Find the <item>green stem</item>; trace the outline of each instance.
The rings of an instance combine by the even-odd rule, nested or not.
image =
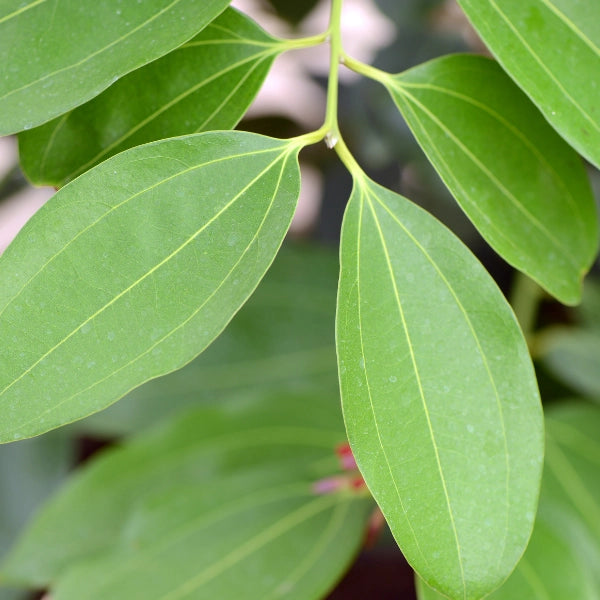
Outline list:
[[[328,86],[327,93],[327,106],[324,127],[328,128],[327,135],[331,137],[331,142],[335,141],[335,137],[339,132],[337,112],[338,108],[339,64],[342,51],[341,28],[341,16],[343,0],[332,0],[329,27],[330,53],[330,60]]]
[[[277,41],[280,46],[285,50],[289,50],[300,49],[315,46],[325,42],[330,34],[329,29],[323,33],[316,35],[307,37],[291,39],[278,38]]]
[[[379,82],[385,85],[389,80],[392,75],[391,74],[359,61],[352,58],[346,54],[342,52],[341,60],[345,66],[357,73]]]
[[[538,284],[525,275],[518,271],[510,295],[510,303],[527,341],[531,342],[535,327],[539,305],[544,293]]]
[[[357,179],[363,178],[364,174],[345,143],[341,135],[338,122],[339,67],[345,55],[342,47],[341,20],[343,0],[332,0],[328,33],[330,44],[330,61],[327,94],[326,114],[323,126],[314,132],[295,138],[299,145],[315,143],[324,138],[328,146],[336,151],[340,159],[353,176]]]

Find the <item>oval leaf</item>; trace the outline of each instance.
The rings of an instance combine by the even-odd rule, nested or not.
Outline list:
[[[37,126],[96,96],[121,76],[169,52],[196,34],[227,7],[231,0],[146,0],[142,2],[79,0],[33,0],[27,4],[11,0],[0,8],[0,90],[0,136]]]
[[[106,161],[62,189],[30,221],[0,259],[0,421],[0,441],[32,436],[102,409],[142,382],[180,367],[197,355],[216,337],[255,288],[275,256],[291,220],[299,191],[298,144],[241,132],[216,132],[166,140],[129,150]]]
[[[188,412],[96,460],[85,468],[38,514],[2,568],[3,580],[50,587],[55,599],[129,600],[133,595],[146,600],[184,598],[242,598],[248,600],[283,597],[298,600],[320,600],[342,572],[360,546],[373,500],[355,492],[345,491],[323,495],[313,493],[314,482],[340,471],[333,448],[344,438],[338,404],[315,397],[276,395],[255,403],[235,402]],[[52,543],[52,553],[42,550]]]
[[[512,312],[494,282],[465,246],[438,221],[405,199],[360,176],[356,182],[343,224],[337,324],[337,343],[343,407],[348,434],[359,467],[408,561],[426,581],[449,597],[464,600],[480,598],[498,586],[510,573],[526,546],[533,525],[543,458],[543,423],[536,382],[526,346]]]
[[[396,76],[386,76],[382,79],[426,154],[467,215],[490,245],[507,261],[530,276],[564,303],[575,304],[581,298],[581,279],[595,258],[598,234],[596,210],[586,173],[577,154],[551,129],[536,109],[493,60],[478,56],[456,55],[437,59]]]
[[[585,157],[600,168],[600,109],[598,101],[600,86],[600,3],[595,0],[576,2],[567,0],[459,0],[460,5],[487,45],[510,75],[531,98],[555,129]]]
[[[19,149],[22,167],[30,180],[36,184],[60,186],[108,157],[131,147],[160,139],[202,131],[228,129],[234,127],[247,109],[261,85],[275,57],[284,46],[267,35],[251,21],[232,9],[228,9],[197,36],[176,50],[122,78],[92,101],[40,127],[19,134]]]

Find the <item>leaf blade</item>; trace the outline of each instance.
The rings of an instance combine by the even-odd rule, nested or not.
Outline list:
[[[343,226],[337,329],[338,357],[344,414],[349,439],[365,481],[379,504],[403,552],[415,570],[453,598],[477,598],[497,587],[513,568],[528,539],[534,515],[542,456],[542,428],[538,394],[525,345],[510,310],[486,273],[445,229],[404,199],[365,179],[356,183]],[[508,368],[513,384],[502,381]],[[514,401],[521,394],[524,398],[518,411]],[[472,526],[474,522],[487,524],[482,530]],[[530,423],[526,431],[523,427],[523,418]],[[535,465],[526,464],[532,455]]]
[[[0,16],[0,52],[7,58],[0,67],[0,135],[6,135],[39,125],[95,96],[121,76],[167,53],[194,35],[225,9],[229,2],[225,0],[209,0],[199,4],[189,0],[172,0],[168,4],[155,0],[141,4],[124,5],[113,0],[107,3],[81,2],[59,2],[33,2],[21,9],[11,11]]]
[[[469,0],[459,0],[459,3],[478,32],[506,70],[530,97],[554,128],[584,156],[600,168],[600,115],[597,109],[598,72],[600,72],[600,30],[597,25],[600,20],[600,9],[594,2],[580,4],[558,0],[528,0],[524,2],[505,2],[501,5],[495,0],[476,2]]]
[[[160,139],[211,130],[230,129],[235,126],[256,94],[276,55],[281,52],[282,46],[246,17],[232,9],[227,9],[194,38],[163,57],[125,76],[88,103],[38,128],[20,133],[19,148],[22,167],[29,179],[38,185],[61,186],[104,159],[131,147]]]
[[[0,295],[0,318],[6,346],[2,353],[2,382],[0,396],[5,419],[1,437],[5,441],[36,434],[102,409],[132,388],[153,377],[183,366],[211,342],[253,291],[276,254],[292,216],[299,189],[297,159],[298,145],[242,132],[216,132],[166,140],[128,151],[110,159],[61,190],[20,234],[0,259],[0,272],[7,283]],[[60,311],[50,322],[47,311]],[[20,353],[8,351],[16,343]]]
[[[310,489],[315,480],[339,470],[333,448],[343,437],[337,404],[302,395],[283,397],[275,394],[252,403],[234,401],[185,412],[99,458],[77,474],[60,494],[51,500],[33,522],[3,567],[4,578],[50,586],[55,597],[129,598],[132,590],[143,590],[146,598],[176,598],[193,592],[216,597],[278,598],[321,598],[358,548],[371,501],[356,494],[315,495]],[[51,555],[39,551],[48,539],[54,539],[60,530],[60,541]]]
[[[381,78],[425,153],[464,211],[486,240],[504,259],[530,276],[564,303],[573,304],[581,298],[581,279],[592,263],[597,250],[598,234],[596,211],[587,176],[575,152],[555,134],[526,98],[493,61],[478,56],[456,55],[434,60],[394,77]]]

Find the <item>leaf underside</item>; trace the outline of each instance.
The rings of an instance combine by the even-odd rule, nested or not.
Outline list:
[[[28,178],[37,185],[51,185],[60,187],[94,165],[123,150],[152,141],[202,131],[232,129],[243,115],[260,87],[275,57],[283,47],[246,17],[232,9],[228,9],[197,36],[165,56],[125,76],[88,103],[40,127],[19,134],[19,148],[21,164]]]
[[[0,91],[0,136],[37,126],[94,97],[123,75],[167,53],[195,35],[226,8],[231,0],[146,0],[142,2],[122,2],[118,0],[34,0],[27,4],[10,0],[0,10]]]
[[[576,149],[600,169],[600,109],[598,101],[600,86],[600,4],[594,0],[579,2],[567,0],[458,0],[473,25],[504,68],[540,109],[551,125]]]
[[[342,235],[340,288],[338,297],[337,342],[343,410],[349,438],[360,469],[408,561],[426,581],[452,598],[477,599],[497,587],[508,576],[527,544],[535,513],[543,455],[543,426],[537,386],[526,346],[512,312],[489,275],[458,239],[432,217],[405,199],[364,178],[358,178],[345,216]]]
[[[586,173],[578,155],[550,127],[534,106],[493,60],[478,56],[455,55],[436,59],[396,76],[389,76],[384,82],[424,151],[469,218],[488,242],[505,260],[531,277],[562,302],[572,304],[580,301],[582,277],[591,265],[597,252],[598,230],[595,204]]]
[[[182,598],[219,598],[320,600],[340,575],[359,548],[373,500],[348,491],[317,496],[312,490],[313,483],[340,470],[333,448],[344,438],[338,405],[314,396],[273,396],[251,403],[244,401],[203,407],[163,422],[159,428],[105,454],[81,470],[35,518],[3,566],[0,576],[6,581],[49,587],[55,600],[97,599],[130,600],[133,596],[147,600],[171,600]]]
[[[259,135],[239,132],[216,132],[166,140],[129,150],[106,161],[63,188],[30,221],[0,258],[0,278],[4,283],[0,291],[0,440],[4,442],[35,435],[103,409],[139,384],[187,364],[218,335],[255,288],[272,261],[290,224],[299,190],[298,146]]]
[[[524,555],[505,584],[487,598],[491,600],[513,600],[519,598],[528,598],[536,600],[562,600],[566,598],[576,598],[580,600],[597,600],[600,587],[600,488],[600,446],[597,440],[597,433],[600,428],[600,408],[574,402],[552,407],[547,410],[547,452],[538,514],[530,543]],[[440,600],[444,597],[417,578],[418,600]]]

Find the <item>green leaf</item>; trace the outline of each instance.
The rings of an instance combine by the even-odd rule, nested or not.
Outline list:
[[[287,243],[282,247],[273,264],[257,289],[223,332],[200,356],[185,367],[166,376],[155,379],[134,390],[124,398],[107,409],[79,423],[85,431],[99,432],[103,435],[121,435],[134,432],[181,409],[205,401],[228,401],[232,396],[255,400],[269,393],[289,394],[301,392],[321,397],[326,394],[338,398],[339,392],[334,337],[335,308],[339,263],[337,253],[331,248]]]
[[[298,141],[288,142],[242,132],[215,132],[165,140],[130,150],[113,157],[63,188],[35,215],[0,258],[0,423],[1,442],[32,436],[101,410],[144,381],[181,367],[202,351],[220,332],[253,291],[271,263],[290,224],[299,190]]]
[[[396,76],[382,75],[381,80],[390,92],[422,148],[467,215],[492,247],[508,262],[528,275],[564,303],[573,304],[581,298],[581,280],[596,255],[598,232],[596,210],[588,179],[578,156],[549,126],[536,109],[493,60],[478,56],[454,55],[434,60]]]
[[[399,545],[411,565],[431,585],[451,598],[478,599],[500,585],[515,566],[527,543],[534,520],[543,456],[543,423],[536,382],[525,342],[510,308],[489,275],[463,244],[434,218],[405,199],[359,175],[346,213],[342,233],[340,289],[338,298],[337,345],[344,416],[351,446],[366,482],[382,510]]]
[[[79,0],[31,0],[28,5],[19,0],[5,0],[0,10],[0,136],[39,125],[94,97],[123,75],[167,53],[191,38],[226,8],[231,0],[146,0],[142,2]]]
[[[489,596],[489,600],[513,600],[523,598],[545,600],[563,600],[567,598],[582,600],[598,600],[600,587],[600,470],[600,447],[597,434],[600,429],[600,409],[573,402],[547,410],[547,453],[538,514],[530,543],[525,554],[510,577],[501,588]],[[444,597],[417,579],[418,600],[437,600]]]
[[[595,0],[576,2],[569,0],[459,0],[459,3],[478,32],[505,69],[530,97],[557,131],[586,158],[600,168],[600,111],[598,100],[600,85],[600,4]]]
[[[183,598],[243,598],[247,600],[284,597],[298,600],[321,599],[359,549],[372,500],[349,490],[319,496],[312,491],[315,482],[339,470],[333,447],[344,439],[338,405],[313,396],[273,396],[259,403],[231,402],[188,412],[120,448],[109,452],[78,473],[64,489],[36,517],[1,570],[5,580],[50,586],[55,600],[86,599],[128,600],[134,596],[147,600]]]
[[[167,55],[124,77],[90,102],[38,128],[19,134],[19,147],[22,166],[26,174],[35,184],[60,186],[106,158],[131,147],[160,139],[201,131],[228,129],[234,127],[247,109],[261,85],[275,57],[284,46],[267,35],[251,21],[233,9],[228,9],[192,40]]]

